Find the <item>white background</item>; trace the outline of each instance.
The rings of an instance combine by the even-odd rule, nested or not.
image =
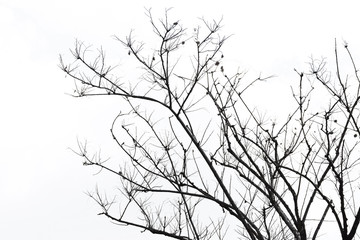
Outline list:
[[[68,49],[72,47],[76,38],[98,47],[102,45],[112,56],[118,54],[118,59],[111,58],[118,65],[126,55],[126,51],[112,39],[112,35],[123,37],[132,29],[145,29],[148,23],[144,13],[144,7],[153,7],[155,17],[160,17],[165,8],[173,7],[174,18],[180,18],[186,27],[191,29],[199,24],[198,16],[209,20],[223,18],[223,33],[229,35],[234,34],[227,43],[224,53],[228,60],[252,74],[277,75],[271,83],[265,83],[268,94],[266,99],[254,95],[254,102],[267,102],[263,105],[281,102],[275,98],[281,90],[288,90],[289,82],[297,80],[294,68],[306,71],[306,63],[311,55],[315,57],[327,56],[330,62],[333,58],[334,38],[338,40],[340,47],[345,39],[360,62],[360,4],[355,1],[242,1],[214,0],[186,1],[127,1],[115,0],[89,1],[64,0],[60,1],[40,0],[0,0],[0,239],[60,240],[65,239],[160,239],[133,228],[116,226],[103,217],[96,215],[99,209],[84,193],[93,189],[101,176],[93,176],[95,171],[83,167],[80,160],[68,148],[76,146],[76,139],[88,139],[96,148],[107,149],[110,136],[109,129],[111,121],[120,108],[116,103],[94,98],[75,99],[65,94],[72,91],[73,83],[57,66],[59,54],[70,55]]]

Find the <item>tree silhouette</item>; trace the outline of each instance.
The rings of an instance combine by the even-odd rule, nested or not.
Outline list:
[[[101,206],[101,213],[116,223],[137,227],[158,234],[177,239],[224,239],[228,236],[238,235],[243,239],[294,239],[298,240],[326,238],[326,228],[337,229],[342,239],[355,239],[360,219],[358,174],[359,170],[359,122],[360,81],[356,64],[346,44],[344,48],[353,71],[349,76],[342,73],[338,49],[335,43],[335,75],[328,71],[325,60],[310,60],[310,72],[294,72],[298,83],[291,88],[295,107],[282,122],[268,120],[246,98],[247,92],[258,83],[271,77],[247,79],[242,71],[230,74],[224,66],[223,45],[228,38],[221,35],[221,21],[201,21],[201,26],[190,30],[183,28],[181,21],[170,21],[167,10],[164,19],[155,20],[149,9],[147,13],[156,41],[156,50],[134,39],[132,31],[125,39],[115,37],[125,48],[129,58],[135,59],[141,68],[142,76],[124,81],[114,74],[115,69],[106,63],[104,50],[100,49],[97,56],[89,59],[89,47],[78,40],[71,52],[76,61],[67,65],[60,55],[60,68],[75,81],[74,97],[111,95],[118,97],[122,100],[121,111],[112,123],[111,132],[114,141],[122,152],[120,160],[103,160],[99,154],[89,153],[85,143],[79,143],[78,155],[83,158],[83,165],[96,167],[120,178],[121,182],[116,198],[102,193],[97,189],[89,195]],[[320,95],[328,102],[326,106],[319,106],[313,98]]]

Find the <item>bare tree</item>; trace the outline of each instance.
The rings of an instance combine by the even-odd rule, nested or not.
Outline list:
[[[146,11],[157,43],[155,49],[135,40],[132,32],[124,39],[115,37],[127,50],[130,58],[134,58],[142,70],[141,77],[124,81],[114,74],[116,69],[106,63],[104,50],[100,49],[97,57],[88,59],[88,46],[78,40],[72,52],[76,62],[67,65],[60,56],[60,68],[75,81],[74,97],[116,95],[125,104],[111,126],[111,135],[122,153],[119,160],[104,161],[99,154],[89,153],[85,143],[79,143],[79,151],[75,152],[84,159],[83,165],[96,167],[120,178],[121,184],[115,198],[97,191],[88,194],[101,206],[102,213],[116,223],[133,226],[158,234],[177,239],[224,239],[235,234],[243,239],[293,239],[300,240],[320,238],[326,231],[325,227],[337,228],[342,240],[355,239],[360,219],[359,196],[359,120],[360,83],[357,66],[346,44],[345,48],[353,73],[343,76],[337,47],[335,43],[336,74],[332,76],[327,69],[325,60],[311,60],[309,73],[294,71],[299,83],[291,88],[295,107],[282,122],[267,120],[244,96],[258,82],[268,79],[260,77],[248,80],[242,72],[231,73],[225,68],[222,48],[227,38],[221,35],[221,21],[201,21],[201,26],[186,31],[180,21],[170,21],[167,10],[164,18],[157,21]],[[312,98],[321,94],[328,106],[319,106]]]

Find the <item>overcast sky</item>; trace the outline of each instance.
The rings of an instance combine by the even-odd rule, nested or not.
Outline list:
[[[233,63],[251,74],[277,75],[273,83],[266,83],[267,89],[274,94],[288,87],[288,82],[297,77],[293,69],[306,70],[306,63],[310,56],[333,58],[334,38],[341,44],[346,39],[356,58],[360,59],[359,4],[355,1],[229,1],[225,0],[171,1],[104,0],[100,1],[66,0],[59,1],[43,0],[0,0],[0,190],[0,239],[26,239],[47,240],[80,239],[94,240],[99,239],[151,239],[137,229],[116,226],[103,217],[97,215],[99,208],[84,194],[88,190],[92,190],[97,182],[101,181],[101,176],[93,176],[94,171],[83,167],[80,160],[67,148],[76,146],[76,138],[87,139],[97,148],[107,149],[104,145],[110,137],[109,130],[111,119],[119,110],[117,105],[94,98],[74,99],[65,94],[72,91],[73,82],[63,74],[57,66],[59,54],[69,55],[68,50],[77,38],[97,47],[102,45],[105,50],[119,52],[119,63],[124,55],[123,48],[112,39],[112,35],[123,37],[132,29],[141,29],[148,26],[143,7],[152,7],[156,16],[160,16],[165,8],[174,7],[173,15],[182,20],[187,28],[197,27],[197,16],[211,20],[223,17],[224,33],[232,36],[228,42],[224,54]],[[254,101],[265,100],[257,97]]]

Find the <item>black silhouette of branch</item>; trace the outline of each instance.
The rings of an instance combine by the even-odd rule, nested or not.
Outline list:
[[[345,48],[353,74],[344,76],[337,46],[335,44],[335,76],[330,75],[325,59],[310,61],[310,72],[306,73],[295,70],[298,83],[291,88],[295,106],[285,119],[277,121],[267,120],[248,99],[248,92],[262,82],[271,79],[271,76],[246,79],[244,73],[225,70],[226,64],[222,48],[227,39],[221,35],[221,21],[202,21],[200,26],[187,31],[179,20],[172,21],[167,10],[164,19],[155,20],[148,9],[147,14],[156,42],[156,47],[149,47],[144,43],[136,40],[132,31],[126,38],[115,37],[126,49],[129,58],[134,58],[144,73],[137,79],[121,80],[115,72],[119,69],[107,64],[104,49],[100,49],[94,58],[88,57],[91,47],[77,40],[72,52],[75,62],[67,65],[60,56],[60,68],[75,81],[74,97],[97,96],[118,96],[122,102],[121,112],[115,117],[110,130],[112,138],[121,152],[120,168],[114,159],[103,160],[100,154],[90,154],[86,143],[79,143],[79,151],[74,151],[83,158],[85,166],[93,166],[120,179],[119,193],[112,198],[96,189],[95,193],[88,193],[101,207],[101,214],[120,224],[134,226],[149,232],[177,239],[222,239],[231,234],[241,235],[245,239],[257,240],[290,239],[302,240],[319,238],[326,232],[324,225],[334,224],[338,227],[341,238],[345,240],[354,239],[360,222],[360,209],[356,200],[359,196],[358,170],[360,161],[358,156],[360,129],[358,123],[360,116],[360,81],[356,64],[346,43]],[[313,99],[321,94],[329,105],[319,108]],[[120,205],[120,212],[113,206]]]

